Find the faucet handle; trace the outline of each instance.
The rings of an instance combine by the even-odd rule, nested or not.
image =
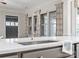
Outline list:
[[[37,57],[40,58],[45,58],[43,56],[39,56],[41,57]]]
[[[33,37],[30,39],[33,40]]]

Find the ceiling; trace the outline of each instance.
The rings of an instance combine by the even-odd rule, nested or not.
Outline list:
[[[57,0],[4,0],[8,3],[5,5],[4,5],[0,3],[1,8],[2,7],[6,7],[13,8],[22,9],[31,8],[45,3],[56,1]]]

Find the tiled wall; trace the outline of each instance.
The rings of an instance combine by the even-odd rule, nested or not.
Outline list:
[[[62,36],[63,35],[63,3],[58,3],[58,4],[56,4],[56,34],[57,36]],[[41,10],[41,11],[39,10],[37,12],[35,12],[35,15],[37,15],[37,24],[36,24],[36,32],[35,33],[32,31],[32,36],[34,36],[34,37],[39,37],[40,36],[40,31],[41,30],[40,27],[41,25],[40,25],[41,23],[40,23],[40,20],[41,20],[41,11],[43,11]],[[34,15],[32,16],[32,19],[33,19]],[[32,24],[33,27],[35,26]],[[49,12],[47,14],[49,14]],[[34,22],[33,20],[32,21]],[[51,11],[50,11],[51,12]],[[48,18],[49,18],[49,17]],[[27,22],[28,23],[28,22]],[[28,25],[28,24],[27,25]],[[28,26],[27,26],[28,27]],[[34,29],[34,28],[33,29]]]
[[[56,26],[57,26],[56,29],[57,27],[56,31],[57,31],[56,35],[58,36],[62,36],[63,34],[63,3],[60,3],[56,5],[56,23],[57,21]]]
[[[26,33],[26,27],[25,18],[25,14],[22,12],[18,10],[18,11],[13,9],[1,8],[0,9],[0,36],[4,36],[2,37],[6,38],[6,34],[5,21],[5,16],[8,15],[14,16],[18,16],[18,21],[19,25],[18,30],[18,37],[20,38],[21,37],[25,37],[26,35],[25,31]]]
[[[37,32],[36,34],[39,38],[40,34],[40,20],[41,18],[40,13],[40,9],[39,12],[37,14],[38,18],[37,16],[37,24],[36,28],[37,26]]]

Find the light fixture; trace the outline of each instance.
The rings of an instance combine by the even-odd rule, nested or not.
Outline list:
[[[77,9],[79,6],[79,0],[74,0],[74,5]]]
[[[79,6],[79,0],[77,2],[78,8]]]
[[[7,4],[6,0],[0,0],[0,3],[3,4]]]

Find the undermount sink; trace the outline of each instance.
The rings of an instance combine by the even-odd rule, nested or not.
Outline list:
[[[49,41],[39,41],[27,42],[22,42],[17,44],[26,45],[30,45],[39,44],[50,43],[56,42],[58,41],[53,41],[47,40]]]

